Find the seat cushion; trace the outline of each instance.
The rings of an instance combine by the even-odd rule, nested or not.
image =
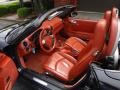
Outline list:
[[[80,39],[75,37],[69,37],[71,38],[67,39],[68,40],[64,43],[71,47],[75,50],[79,52],[87,45],[87,43]]]
[[[59,52],[55,52],[49,59],[45,64],[44,68],[45,70],[46,71],[50,73],[55,76],[55,77],[61,79],[59,80],[68,81],[70,80],[69,75],[69,73],[72,67],[76,64],[77,60],[70,56],[70,55],[63,53]]]

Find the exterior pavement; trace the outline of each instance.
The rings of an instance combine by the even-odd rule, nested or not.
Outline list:
[[[4,20],[0,20],[0,30],[4,28],[13,24],[18,23],[17,21],[12,21]]]

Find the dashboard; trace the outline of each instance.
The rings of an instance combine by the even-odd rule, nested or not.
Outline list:
[[[60,29],[61,31],[63,27],[64,26],[61,18],[55,17],[53,18],[49,20],[49,19],[43,22],[41,26],[42,27],[40,27],[36,30],[30,35],[23,40],[19,43],[17,49],[19,56],[24,56],[31,52],[35,53],[33,52],[35,52],[35,48],[37,48],[38,43],[39,45],[40,33],[42,29],[43,31],[43,29],[51,27],[52,28],[52,32],[53,32],[55,36],[58,32],[59,34]]]

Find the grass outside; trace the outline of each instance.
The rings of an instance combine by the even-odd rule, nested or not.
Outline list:
[[[2,4],[0,4],[0,16],[1,16],[11,13],[16,13],[18,8],[20,8],[20,6],[18,0],[16,0],[16,1],[8,3]]]
[[[0,17],[8,16],[13,14],[17,14],[19,18],[24,18],[31,14],[31,10],[32,12],[31,8],[24,7],[20,8],[20,5],[19,0],[15,0],[15,1],[4,2],[1,4],[0,2]]]

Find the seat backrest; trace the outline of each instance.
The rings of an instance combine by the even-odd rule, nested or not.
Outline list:
[[[105,42],[106,32],[107,31],[106,26],[107,28],[106,24],[107,26],[106,20],[103,19],[99,21],[98,22],[96,26],[94,34],[94,38],[89,41],[87,46],[81,51],[79,55],[78,60],[77,62],[71,70],[69,74],[70,75],[69,77],[74,79],[75,78],[85,72],[89,66],[90,63],[96,59],[98,54],[101,52]]]
[[[111,24],[110,23],[109,34],[109,39],[107,47],[106,54],[108,56],[113,54],[115,50],[114,50],[118,36],[119,33],[118,28],[118,14],[119,12],[117,8],[113,8],[112,11]]]
[[[109,37],[110,28],[112,16],[112,14],[111,10],[107,10],[109,11],[106,11],[104,15],[104,19],[106,20],[107,26],[106,41],[104,45],[102,53],[100,57],[98,58],[100,59],[104,58],[106,55],[106,48],[108,43]]]

